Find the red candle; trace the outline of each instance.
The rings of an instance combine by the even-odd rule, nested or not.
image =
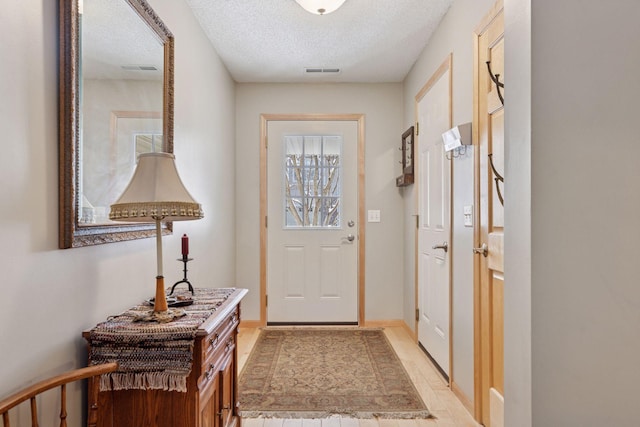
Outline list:
[[[185,234],[183,234],[182,239],[182,253],[183,257],[187,258],[189,251],[189,243],[188,236]]]

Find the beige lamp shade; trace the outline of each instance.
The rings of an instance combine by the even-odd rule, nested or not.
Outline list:
[[[179,176],[175,164],[175,155],[168,153],[145,153],[139,155],[137,167],[130,182],[118,200],[111,205],[109,218],[114,221],[139,222],[148,222],[152,220],[173,221],[202,219],[204,215],[201,205],[195,201],[186,189]]]
[[[345,0],[295,0],[299,5],[309,12],[314,14],[323,15],[330,13],[336,10],[341,7]]]
[[[168,309],[164,284],[162,256],[162,244],[161,221],[170,221],[193,220],[203,218],[203,213],[201,205],[195,201],[184,186],[178,174],[175,164],[175,155],[168,153],[146,153],[139,155],[137,167],[131,180],[122,195],[111,207],[109,218],[115,221],[138,222],[149,222],[153,220],[156,224],[157,260],[156,293],[153,312],[149,316],[145,316],[142,320],[165,322],[184,315],[184,311],[172,309]]]

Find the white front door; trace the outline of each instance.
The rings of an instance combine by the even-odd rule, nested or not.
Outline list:
[[[450,270],[449,265],[450,253],[450,161],[446,159],[441,134],[450,128],[450,85],[449,72],[447,68],[435,81],[432,77],[432,84],[418,103],[418,114],[419,132],[417,136],[418,198],[418,293],[419,303],[418,340],[446,375],[449,375],[450,307]]]
[[[267,323],[358,323],[358,313],[357,240],[358,200],[357,194],[358,174],[358,125],[356,121],[268,121],[267,126],[267,310]]]

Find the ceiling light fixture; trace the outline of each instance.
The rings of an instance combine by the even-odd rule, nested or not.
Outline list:
[[[323,15],[330,13],[338,9],[347,0],[295,0],[300,6],[309,12],[314,14]]]

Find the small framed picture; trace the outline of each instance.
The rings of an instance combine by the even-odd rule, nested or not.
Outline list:
[[[412,126],[402,134],[401,146],[402,158],[401,162],[402,166],[402,174],[396,178],[396,186],[401,187],[414,183],[414,127]]]

